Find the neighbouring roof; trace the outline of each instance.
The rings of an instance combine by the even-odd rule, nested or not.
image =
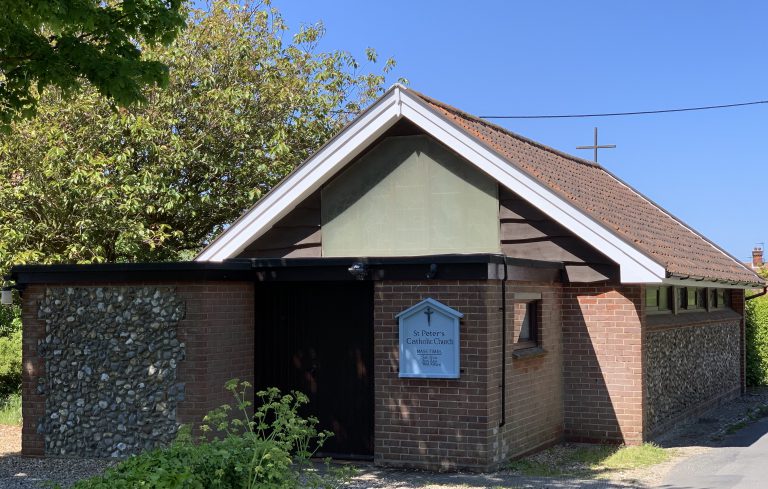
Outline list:
[[[762,279],[736,259],[596,163],[561,152],[528,139],[417,92],[408,90],[426,102],[439,114],[454,123],[506,159],[611,229],[664,266],[669,275],[681,278],[754,283],[764,283]]]
[[[597,164],[550,148],[397,84],[349,124],[214,240],[196,257],[197,261],[219,261],[232,258],[331,178],[399,120],[407,119],[515,192],[617,263],[624,283],[658,283],[679,284],[697,281],[723,283],[744,287],[766,283],[763,279],[726,252]]]

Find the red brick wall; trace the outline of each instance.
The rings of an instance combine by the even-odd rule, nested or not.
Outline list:
[[[500,368],[499,343],[491,344],[496,337],[487,330],[488,320],[498,325],[500,300],[496,285],[482,281],[415,281],[411,282],[376,282],[375,287],[374,309],[375,347],[375,460],[376,464],[439,470],[463,469],[482,470],[491,468],[493,456],[489,442],[493,431],[498,427],[499,417],[492,413],[490,406],[496,403],[500,385],[492,382],[492,371]],[[428,297],[431,297],[465,314],[460,324],[461,358],[461,378],[457,380],[398,379],[399,356],[398,343],[398,323],[394,315]]]
[[[226,381],[234,377],[253,382],[254,348],[254,290],[251,282],[168,282],[164,283],[136,283],[80,284],[104,287],[156,285],[175,287],[177,294],[184,299],[186,310],[185,317],[179,324],[177,334],[186,347],[185,360],[180,363],[177,370],[178,382],[186,383],[185,400],[178,403],[177,420],[196,428],[209,410],[231,401],[231,395],[222,387]],[[37,393],[38,378],[44,374],[44,366],[37,355],[37,341],[45,336],[45,323],[37,319],[38,304],[44,293],[46,287],[55,287],[61,284],[51,284],[44,286],[29,286],[22,295],[23,343],[23,382],[22,386],[23,406],[22,453],[26,456],[44,456],[44,436],[37,433],[38,421],[45,411],[45,396]]]
[[[37,393],[38,379],[45,374],[45,366],[37,354],[38,340],[45,338],[45,322],[38,319],[38,310],[37,305],[44,295],[45,288],[40,286],[29,286],[22,295],[22,316],[23,328],[22,351],[22,397],[23,401],[22,408],[23,423],[22,430],[22,452],[24,456],[35,457],[43,456],[45,451],[44,435],[37,433],[37,428],[40,418],[45,414],[45,395]]]
[[[565,437],[570,440],[623,442],[632,444],[641,442],[643,433],[642,325],[644,320],[641,286],[610,286],[594,287],[564,286],[562,306],[563,342],[564,410]]]
[[[509,282],[507,286],[507,355],[506,424],[500,429],[502,446],[498,446],[498,462],[533,451],[538,448],[556,443],[563,437],[563,389],[561,347],[561,287],[553,285],[535,285]],[[522,355],[518,358],[513,357],[519,334],[526,303],[514,300],[514,293],[540,293],[538,340],[543,352],[539,355],[527,357]],[[492,383],[500,382],[500,377],[494,369]],[[499,343],[501,339],[500,328],[493,328]],[[499,405],[493,401],[492,409]]]
[[[179,382],[186,382],[185,400],[178,404],[178,420],[195,428],[200,424],[203,416],[209,411],[225,403],[232,403],[231,394],[223,388],[225,383],[234,377],[254,383],[254,289],[252,283],[238,282],[205,282],[197,284],[177,284],[177,291],[186,301],[186,315],[179,325],[178,338],[186,344],[186,361],[180,364],[178,372]]]

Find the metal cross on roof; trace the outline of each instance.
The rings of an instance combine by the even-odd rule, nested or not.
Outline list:
[[[594,146],[579,146],[575,149],[594,149],[594,162],[597,163],[598,161],[598,149],[611,149],[616,148],[616,145],[598,145],[598,129],[596,126],[594,129]]]

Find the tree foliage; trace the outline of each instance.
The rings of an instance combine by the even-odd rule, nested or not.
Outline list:
[[[80,88],[82,78],[87,80],[101,93],[120,105],[127,105],[143,99],[142,90],[145,86],[155,84],[164,85],[167,81],[167,69],[160,61],[143,59],[143,47],[170,43],[184,24],[184,15],[181,9],[181,0],[0,0],[3,14],[0,18],[0,127],[7,129],[11,120],[34,114],[40,94],[46,86],[56,87],[66,94]]]
[[[20,313],[20,308],[17,306],[12,307],[0,306],[0,406],[8,395],[18,391],[21,385],[21,353],[22,333]]]
[[[14,263],[86,262],[187,259],[335,133],[360,108],[381,93],[385,74],[394,64],[388,60],[381,74],[359,73],[359,63],[347,51],[322,52],[316,47],[324,32],[322,24],[305,26],[292,37],[279,12],[266,2],[258,4],[216,0],[205,10],[189,10],[187,26],[172,45],[146,44],[140,48],[147,60],[169,66],[169,83],[166,89],[152,88],[146,92],[147,103],[115,111],[91,83],[68,99],[60,91],[48,90],[40,99],[37,118],[15,122],[12,135],[0,140],[0,269]],[[368,63],[376,62],[376,52],[367,50]]]

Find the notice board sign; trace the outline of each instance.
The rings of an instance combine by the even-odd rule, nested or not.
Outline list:
[[[396,315],[399,322],[399,347],[400,357],[399,378],[426,378],[457,379],[460,375],[460,349],[459,324],[463,314],[431,298],[428,298]]]

